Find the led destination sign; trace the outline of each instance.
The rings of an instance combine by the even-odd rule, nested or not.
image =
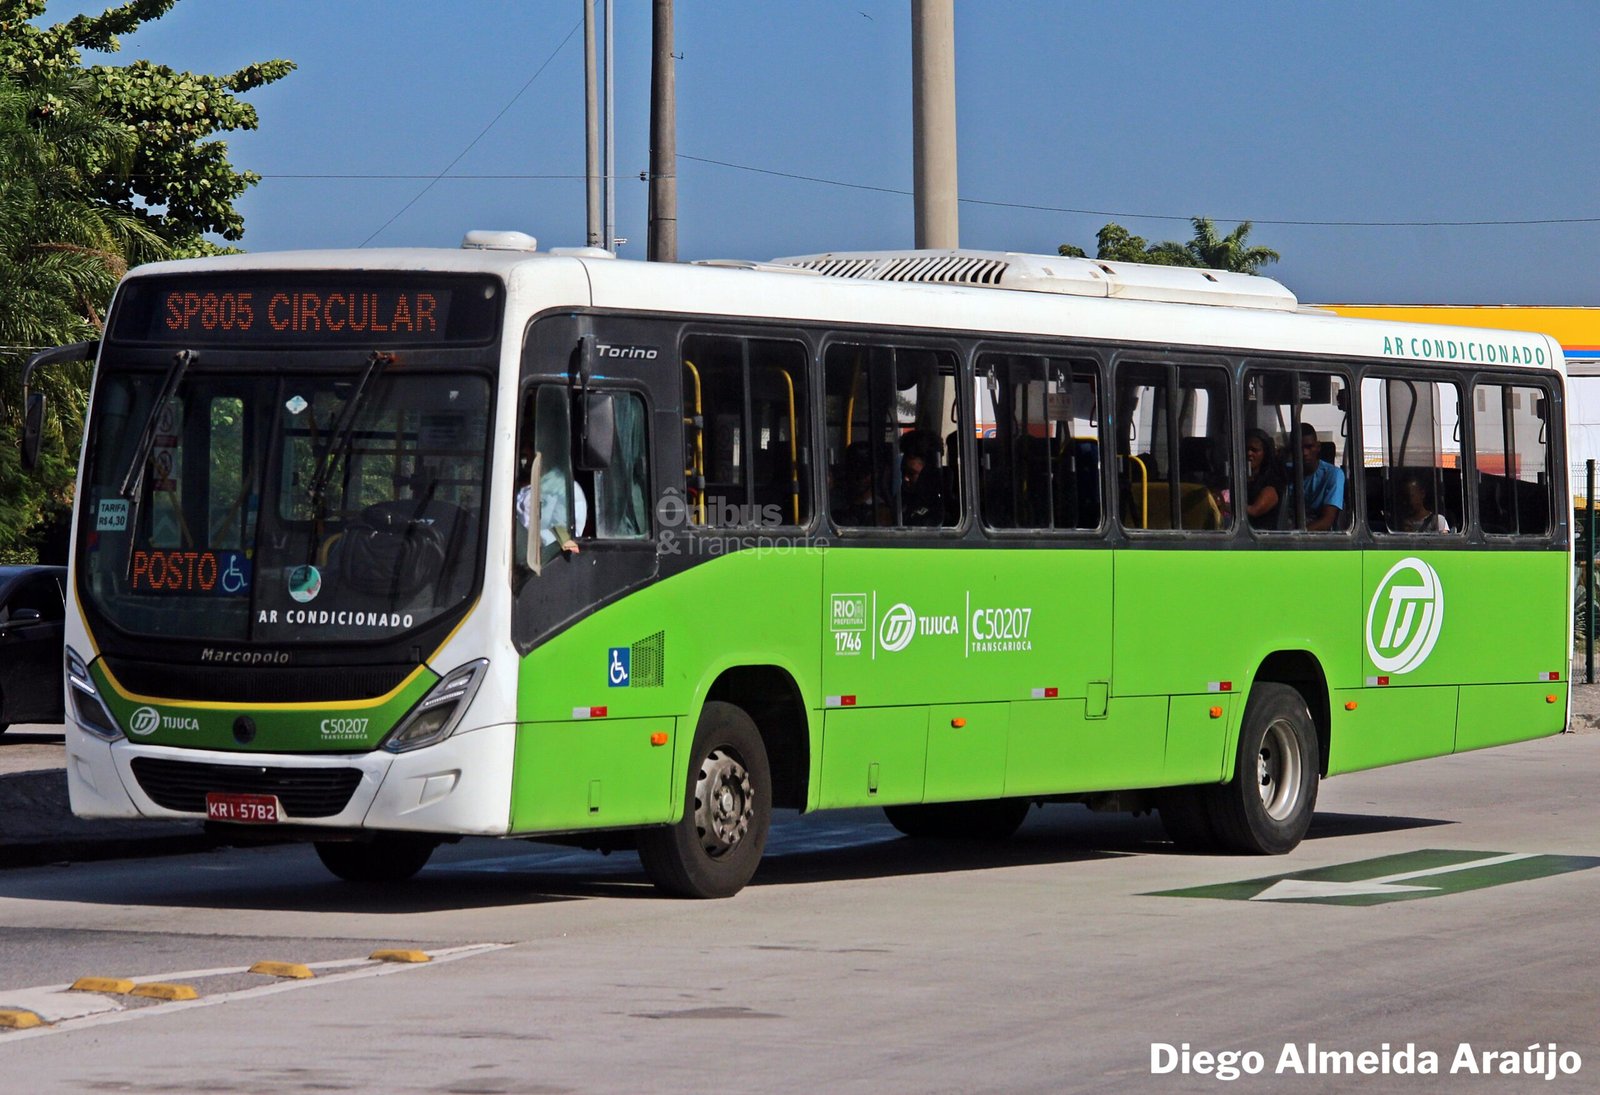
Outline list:
[[[132,281],[125,287],[112,328],[118,340],[190,346],[212,344],[360,344],[364,346],[430,343],[484,343],[492,338],[498,322],[500,289],[493,279],[470,277],[293,274],[285,276],[214,275]]]

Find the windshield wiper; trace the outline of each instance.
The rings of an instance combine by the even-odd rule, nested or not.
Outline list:
[[[163,379],[161,386],[149,411],[131,461],[122,479],[118,492],[123,499],[129,499],[141,494],[150,451],[154,443],[156,427],[161,413],[175,393],[178,386],[189,367],[199,356],[193,351],[185,349],[177,352]]]
[[[128,514],[124,576],[131,575],[149,457],[154,444],[156,430],[162,411],[174,396],[187,370],[199,356],[194,351],[185,349],[176,352],[149,411],[131,461],[118,488],[118,495],[128,503]]]
[[[369,386],[395,358],[395,354],[374,350],[369,356],[366,366],[356,386],[344,403],[319,461],[309,488],[314,520],[320,525],[325,515],[325,492],[338,455],[347,447],[353,437],[357,412]]]

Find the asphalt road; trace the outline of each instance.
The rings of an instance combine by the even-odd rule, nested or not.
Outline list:
[[[1154,821],[1060,806],[1035,811],[1014,841],[992,848],[910,842],[868,812],[781,818],[756,883],[728,902],[684,902],[655,898],[632,855],[603,856],[519,842],[468,841],[447,849],[409,886],[366,891],[331,881],[307,848],[282,847],[0,871],[0,1007],[53,1011],[53,1026],[0,1032],[0,1073],[29,1091],[770,1091],[774,1092],[1209,1091],[1221,1081],[1193,1071],[1196,1052],[1257,1052],[1262,1073],[1226,1085],[1232,1090],[1590,1092],[1600,1071],[1592,932],[1600,878],[1600,731],[1328,780],[1310,838],[1290,857],[1259,859],[1176,854]],[[1462,1071],[1460,1045],[1481,1069],[1482,1052],[1540,1050],[1581,1070],[1550,1079]],[[193,984],[200,997],[188,1002],[56,990],[86,974]],[[1319,1052],[1369,1052],[1390,1074],[1304,1074]],[[1281,901],[1259,878],[1340,867]],[[317,977],[293,981],[245,970],[260,959],[307,964]],[[423,965],[369,961],[377,948],[422,949],[436,959]],[[1436,1054],[1439,1074],[1394,1075],[1409,1060]],[[1192,1069],[1151,1074],[1185,1044]]]

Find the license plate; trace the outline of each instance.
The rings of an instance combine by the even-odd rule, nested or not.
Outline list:
[[[208,793],[206,797],[206,813],[209,820],[249,824],[278,824],[282,819],[282,811],[277,797],[272,795],[233,793]]]

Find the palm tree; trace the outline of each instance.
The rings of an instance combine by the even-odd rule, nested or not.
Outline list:
[[[1281,256],[1274,250],[1263,247],[1247,247],[1245,241],[1252,228],[1252,221],[1243,221],[1228,235],[1220,237],[1210,217],[1195,217],[1191,219],[1194,229],[1194,237],[1183,246],[1195,264],[1201,268],[1256,274],[1264,266],[1279,260]]]

